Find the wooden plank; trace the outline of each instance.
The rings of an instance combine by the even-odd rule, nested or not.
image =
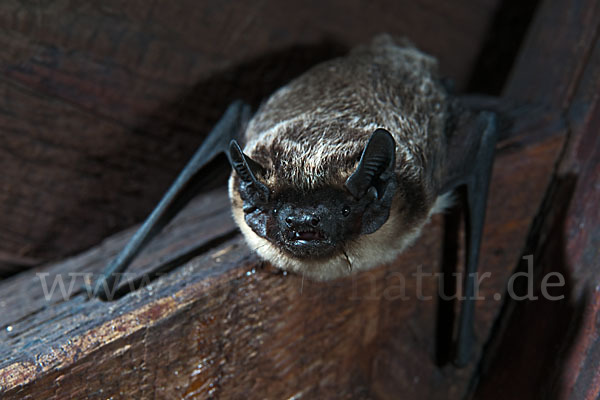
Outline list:
[[[592,0],[576,0],[561,2],[547,0],[542,2],[529,29],[528,36],[518,57],[510,77],[503,91],[503,96],[520,101],[547,105],[548,109],[561,110],[568,108],[582,72],[588,65],[588,58],[597,38],[597,28],[600,15],[600,4]]]
[[[153,2],[124,0],[83,3],[62,0],[50,2],[22,2],[10,0],[0,5],[0,97],[0,169],[0,214],[2,218],[0,250],[12,256],[54,259],[87,248],[112,233],[141,220],[152,208],[230,101],[240,97],[256,105],[282,84],[318,62],[339,54],[381,32],[410,36],[420,46],[440,58],[443,73],[455,79],[460,87],[466,80],[498,0],[439,2],[428,1],[354,0],[287,2],[268,0],[257,3],[206,1]]]
[[[396,330],[392,333],[384,336],[377,352],[380,358],[376,358],[377,373],[373,375],[376,398],[392,399],[403,393],[408,398],[458,399],[464,397],[470,382],[478,372],[476,361],[482,356],[483,347],[492,333],[495,321],[500,311],[505,294],[506,283],[512,273],[530,227],[550,180],[553,165],[563,145],[565,131],[553,122],[546,127],[545,139],[533,144],[525,145],[515,137],[503,143],[495,165],[488,204],[480,264],[480,277],[488,277],[481,280],[480,290],[481,300],[477,300],[476,309],[475,334],[477,343],[474,356],[470,365],[462,369],[447,365],[438,368],[435,362],[435,317],[437,309],[436,295],[440,289],[438,277],[429,277],[428,294],[435,300],[411,302],[413,309],[408,318],[393,318]],[[425,239],[427,243],[410,250],[407,261],[399,261],[400,268],[431,265],[424,272],[433,273],[441,271],[439,260],[431,264],[432,255],[438,255],[441,260],[440,232]],[[527,187],[528,191],[521,191],[521,187]]]
[[[46,257],[57,252],[71,253],[85,244],[90,245],[89,238],[97,238],[94,243],[108,231],[131,224],[145,216],[147,210],[169,185],[175,171],[164,165],[184,163],[166,150],[166,142],[148,137],[134,142],[126,129],[111,121],[99,119],[82,111],[77,107],[46,96],[23,90],[14,84],[0,82],[0,127],[3,138],[0,142],[0,167],[3,171],[0,195],[0,210],[3,228],[0,232],[0,240],[7,250],[12,249],[19,254],[35,253]],[[71,243],[65,242],[65,235],[81,237]]]
[[[84,300],[81,294],[63,302],[58,295],[45,302],[39,278],[32,273],[15,278],[0,286],[2,317],[0,340],[0,393],[8,398],[125,397],[214,397],[397,398],[399,392],[409,398],[460,398],[467,392],[470,382],[481,377],[475,364],[461,370],[448,366],[439,369],[434,362],[435,300],[416,300],[418,285],[414,272],[439,272],[439,260],[431,254],[441,254],[439,218],[432,223],[417,245],[391,265],[338,282],[319,284],[263,270],[237,237],[229,236],[227,216],[216,210],[207,226],[223,228],[213,241],[202,224],[200,201],[225,198],[223,193],[200,198],[162,239],[157,240],[135,267],[137,273],[157,269],[164,256],[185,254],[200,247],[199,256],[146,287],[110,305]],[[588,261],[597,259],[597,234],[580,230],[581,223],[594,222],[593,205],[581,199],[597,200],[597,170],[597,136],[597,67],[582,66],[580,58],[595,60],[594,53],[581,48],[562,73],[548,73],[542,87],[514,84],[528,75],[545,75],[521,60],[505,93],[508,98],[541,104],[535,112],[522,115],[510,136],[500,143],[500,155],[494,171],[483,250],[482,273],[491,272],[491,279],[483,281],[476,323],[478,358],[493,329],[501,304],[493,295],[502,294],[539,208],[568,135],[572,139],[559,170],[569,177],[574,170],[582,176],[575,186],[566,178],[553,198],[558,202],[568,198],[569,189],[578,189],[567,212],[568,238],[577,237],[567,256],[576,261],[573,282],[599,281]],[[517,346],[503,354],[527,358],[526,370],[519,370],[512,364],[497,364],[502,368],[486,370],[495,378],[486,387],[488,400],[512,387],[518,390],[523,381],[538,383],[530,374],[549,370],[535,367],[566,359],[574,368],[554,371],[558,393],[575,393],[582,398],[594,398],[597,379],[597,347],[593,325],[598,311],[597,294],[581,288],[581,302],[574,306],[563,303],[520,315],[513,339],[527,343],[526,351]],[[55,273],[97,272],[124,242],[125,234],[71,260],[37,270]],[[542,357],[540,352],[558,341],[551,334],[541,337],[538,332],[558,332],[573,340],[558,349],[560,358]],[[562,248],[554,231],[565,232],[549,218],[543,226],[549,248]],[[424,296],[437,294],[437,279],[425,276],[422,291]],[[534,391],[515,391],[513,397],[539,395],[538,387],[522,386]],[[564,253],[543,253],[546,260],[562,263]],[[557,314],[578,316],[550,322],[545,316]],[[570,100],[555,103],[560,94]],[[202,232],[198,238],[189,236],[192,231]],[[526,48],[536,48],[530,38]],[[576,294],[579,286],[568,284]],[[404,301],[398,293],[412,296]],[[537,328],[523,332],[524,325]],[[564,215],[559,208],[552,214]]]
[[[495,336],[488,346],[490,351],[482,362],[482,378],[472,398],[489,400],[510,398],[597,399],[600,392],[600,353],[598,326],[600,267],[598,260],[600,245],[600,216],[597,205],[600,200],[600,142],[597,134],[600,127],[600,41],[598,35],[600,24],[600,7],[594,1],[577,1],[566,3],[545,1],[532,28],[526,49],[507,89],[508,95],[540,103],[557,115],[563,115],[568,131],[564,152],[558,161],[544,204],[530,233],[524,253],[533,256],[534,286],[537,300],[508,302]],[[552,273],[559,273],[565,280],[564,287],[548,291],[551,296],[564,296],[560,299],[547,298],[540,290],[544,277]],[[548,74],[534,74],[541,68],[546,68]],[[527,272],[526,262],[518,271]],[[520,288],[523,295],[527,288]]]
[[[435,218],[417,244],[391,265],[329,283],[314,283],[297,276],[279,274],[263,267],[237,236],[225,236],[219,244],[140,290],[111,303],[86,300],[82,292],[65,301],[57,293],[46,302],[39,278],[33,271],[0,284],[1,311],[0,336],[0,382],[2,398],[127,397],[142,398],[150,396],[200,398],[222,397],[279,398],[396,398],[399,392],[410,398],[457,398],[466,392],[475,364],[463,369],[435,366],[435,299],[421,300],[418,295],[435,296],[439,279],[424,275],[419,282],[416,273],[430,274],[439,271],[441,254],[441,218]],[[561,146],[564,132],[553,123],[532,143],[515,132],[500,153],[495,169],[488,211],[481,272],[491,272],[491,278],[483,282],[481,292],[485,298],[478,303],[477,337],[479,354],[501,303],[493,298],[495,293],[501,293],[539,204]],[[161,257],[157,254],[177,253],[196,242],[189,234],[193,227],[201,236],[219,221],[226,225],[230,212],[217,207],[211,221],[199,217],[208,201],[223,205],[226,194],[222,191],[198,198],[161,238],[152,243],[141,265]],[[127,239],[124,233],[77,257],[36,271],[49,273],[48,279],[74,272],[97,273]],[[525,184],[530,190],[515,195],[515,190]],[[518,173],[526,166],[529,175]]]

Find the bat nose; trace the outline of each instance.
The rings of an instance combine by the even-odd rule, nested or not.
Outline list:
[[[279,209],[278,218],[278,223],[280,230],[280,238],[282,246],[293,255],[299,257],[307,257],[324,256],[332,253],[336,247],[333,243],[331,233],[327,230],[329,221],[327,211],[324,207],[319,208],[311,206],[287,205]]]
[[[316,228],[320,226],[321,221],[320,217],[314,213],[310,212],[302,211],[298,211],[291,213],[285,217],[285,222],[288,227],[295,230],[306,228]]]
[[[301,215],[291,216],[291,215],[286,217],[285,221],[288,226],[291,227],[303,225],[308,225],[316,227],[320,224],[320,218],[315,215]]]

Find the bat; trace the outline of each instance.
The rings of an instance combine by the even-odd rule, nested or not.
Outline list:
[[[455,364],[464,365],[468,360],[473,339],[474,284],[497,133],[494,113],[470,109],[448,92],[438,75],[436,59],[420,51],[406,40],[396,40],[388,35],[380,35],[369,44],[357,47],[346,56],[319,64],[277,91],[252,116],[249,106],[238,100],[231,105],[151,214],[106,270],[94,294],[106,300],[108,288],[117,287],[119,276],[148,241],[159,232],[201,188],[202,168],[218,154],[225,152],[233,170],[228,184],[233,216],[250,248],[275,266],[317,280],[330,280],[374,267],[393,260],[416,239],[431,216],[447,207],[451,193],[458,187],[466,188],[466,260],[464,297],[455,338]]]

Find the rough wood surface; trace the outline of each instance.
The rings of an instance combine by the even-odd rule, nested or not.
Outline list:
[[[90,274],[97,274],[124,244],[132,230],[113,236],[85,253],[54,264],[48,264],[0,283],[0,397],[9,399],[116,398],[267,398],[430,399],[458,399],[467,394],[477,399],[595,399],[600,391],[600,348],[598,344],[600,217],[597,205],[600,200],[600,145],[597,133],[600,128],[600,55],[598,38],[600,9],[593,1],[555,2],[548,0],[541,4],[526,42],[503,94],[508,103],[531,103],[515,110],[513,129],[500,141],[488,206],[480,272],[491,274],[482,282],[475,329],[478,342],[473,363],[463,369],[435,364],[437,277],[423,276],[421,294],[434,298],[419,301],[418,271],[428,274],[441,271],[442,235],[441,217],[434,219],[416,245],[392,264],[350,278],[328,283],[313,283],[293,275],[284,275],[262,265],[240,239],[230,218],[223,188],[197,197],[135,263],[130,277],[137,286],[148,273],[161,276],[129,295],[125,281],[120,299],[110,304],[86,299],[85,290],[77,289]],[[560,271],[567,279],[567,285],[554,294],[566,294],[565,301],[505,301],[507,280],[523,254],[534,254],[538,295],[541,275]],[[64,91],[66,98],[57,98],[51,81],[15,81],[18,75],[0,81],[14,92],[49,99],[61,113],[65,104],[78,104],[77,91]],[[93,104],[74,107],[77,113],[88,117],[96,107],[103,120],[127,131],[137,123],[121,120],[120,109],[129,105],[122,99],[107,101],[88,92]],[[113,10],[89,5],[77,10],[77,16],[92,15],[91,22],[128,14],[136,22],[135,3],[128,9]],[[45,296],[42,278],[50,288],[57,277],[63,277],[67,292],[73,277],[72,298],[64,299],[58,286],[53,295]],[[120,107],[113,122],[107,116],[112,101]],[[27,45],[12,48],[15,54],[27,54]],[[260,13],[247,20],[252,28]],[[166,107],[167,121],[175,108]],[[65,12],[73,5],[59,2]]]
[[[600,92],[600,5],[595,1],[554,2],[546,0],[538,13],[506,91],[506,96],[537,102],[550,114],[560,116],[566,128],[567,142],[553,173],[553,180],[523,252],[534,256],[536,301],[513,301],[508,303],[486,357],[482,363],[482,381],[475,393],[474,399],[597,399],[600,394],[600,213]],[[566,286],[550,292],[552,296],[565,296],[560,302],[545,299],[539,289],[542,279],[549,273],[559,273],[565,277]],[[526,270],[527,265],[521,265],[520,271]]]
[[[198,198],[147,251],[137,263],[135,275],[156,269],[159,263],[190,251],[198,256],[153,283],[110,304],[86,299],[83,291],[64,301],[59,289],[46,301],[38,272],[46,272],[48,285],[60,275],[68,288],[69,272],[97,273],[124,243],[128,234],[121,234],[80,256],[15,277],[0,285],[2,302],[0,383],[3,398],[129,397],[248,398],[396,398],[399,392],[410,398],[458,398],[466,392],[477,363],[463,369],[435,366],[435,328],[437,277],[424,275],[420,285],[415,273],[431,274],[440,270],[441,248],[441,219],[436,217],[417,244],[391,265],[331,283],[303,282],[302,277],[280,274],[264,268],[233,232],[224,189]],[[564,132],[552,124],[545,125],[534,142],[517,130],[501,146],[494,174],[483,247],[482,270],[492,275],[482,283],[477,318],[477,358],[502,303],[493,297],[503,289],[537,210],[563,142]],[[520,185],[527,185],[530,190],[514,194]]]
[[[0,212],[1,218],[0,249],[12,257],[53,259],[88,247],[110,234],[143,220],[228,104],[235,98],[243,98],[255,105],[288,80],[323,60],[339,54],[381,32],[410,36],[416,43],[440,59],[443,73],[455,80],[460,88],[466,82],[498,0],[440,2],[379,0],[292,1],[226,2],[216,0],[202,1],[155,2],[123,0],[95,2],[8,0],[0,4],[0,171]]]

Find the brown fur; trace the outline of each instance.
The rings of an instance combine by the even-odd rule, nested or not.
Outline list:
[[[405,41],[395,42],[389,35],[380,35],[369,45],[356,48],[347,56],[320,64],[277,91],[264,103],[250,122],[246,131],[244,152],[264,166],[268,173],[260,178],[274,194],[291,187],[309,190],[325,186],[343,187],[345,181],[354,170],[367,141],[376,128],[389,130],[396,142],[396,171],[399,187],[388,221],[375,233],[362,236],[345,247],[354,270],[364,269],[392,259],[416,238],[431,214],[441,208],[434,205],[438,196],[445,144],[446,95],[436,76],[437,63],[435,59],[421,52]],[[236,178],[231,178],[230,190],[235,218],[250,245],[263,257],[282,268],[296,271],[317,279],[330,279],[348,273],[346,256],[338,255],[327,261],[314,262],[294,259],[266,240],[257,236],[244,222]]]

